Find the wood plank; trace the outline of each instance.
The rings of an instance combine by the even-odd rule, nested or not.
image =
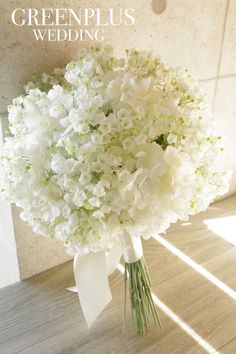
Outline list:
[[[236,339],[234,339],[228,343],[224,346],[220,348],[220,353],[223,354],[234,354],[236,350],[235,347],[236,349]]]

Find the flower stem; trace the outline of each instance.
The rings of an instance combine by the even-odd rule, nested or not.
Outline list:
[[[126,296],[127,279],[129,279],[129,287],[130,293],[132,314],[133,330],[138,333],[145,334],[145,332],[148,327],[150,321],[150,317],[152,317],[156,326],[162,327],[160,319],[158,314],[157,309],[154,303],[151,292],[151,283],[146,264],[143,256],[141,259],[135,262],[131,263],[125,263],[125,271],[124,275],[125,283],[125,293],[124,316],[124,323],[123,330],[125,333],[126,311]]]

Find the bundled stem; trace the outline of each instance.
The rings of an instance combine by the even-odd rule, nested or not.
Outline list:
[[[149,324],[151,316],[152,317],[156,326],[161,326],[161,322],[158,314],[157,309],[154,303],[151,292],[151,283],[147,267],[143,256],[141,259],[133,263],[125,263],[125,294],[124,317],[124,331],[125,333],[126,313],[127,279],[129,279],[129,286],[131,302],[132,314],[133,330],[138,333],[144,334]]]

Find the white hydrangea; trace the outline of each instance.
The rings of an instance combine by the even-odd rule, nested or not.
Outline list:
[[[116,59],[108,46],[81,52],[77,60],[70,63],[62,70],[56,69],[52,75],[43,74],[41,79],[37,77],[25,87],[27,94],[15,99],[9,109],[9,119],[12,136],[6,139],[1,159],[0,189],[3,196],[23,209],[21,217],[33,226],[34,232],[63,240],[71,254],[108,249],[125,228],[133,236],[148,237],[165,231],[170,224],[203,210],[217,197],[227,191],[228,174],[217,170],[217,158],[222,149],[220,137],[214,135],[212,118],[204,95],[196,82],[187,71],[165,67],[153,53],[127,50],[124,59]]]

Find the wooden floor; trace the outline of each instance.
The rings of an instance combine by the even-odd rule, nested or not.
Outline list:
[[[179,223],[173,226],[165,237],[145,241],[145,253],[153,284],[153,291],[161,315],[163,326],[162,330],[151,327],[146,336],[140,336],[129,333],[126,336],[122,335],[123,287],[122,274],[117,270],[110,278],[113,300],[88,332],[81,312],[77,295],[65,290],[74,283],[71,262],[62,265],[22,282],[0,290],[0,354],[20,353],[25,354],[102,354],[137,353],[180,354],[211,353],[236,354],[236,210],[236,196],[214,205],[204,213],[190,219],[189,223]],[[209,228],[204,220],[208,220]]]

